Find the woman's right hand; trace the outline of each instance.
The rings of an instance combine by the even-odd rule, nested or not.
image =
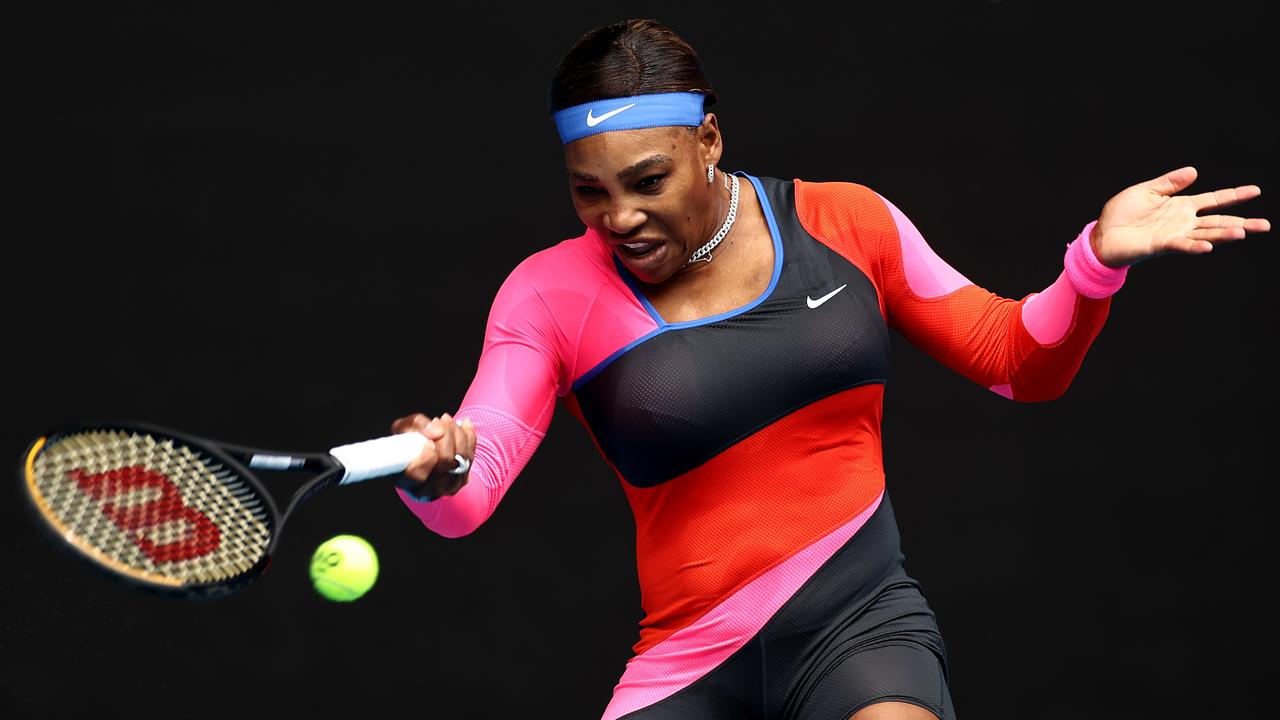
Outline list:
[[[417,413],[396,419],[391,426],[392,433],[419,432],[432,441],[425,444],[421,453],[403,472],[403,479],[397,479],[397,485],[416,498],[427,500],[457,493],[468,481],[469,473],[453,474],[448,471],[457,466],[455,455],[462,455],[468,462],[472,461],[476,444],[476,431],[468,418],[457,424],[448,413],[436,418],[428,418],[425,414]]]

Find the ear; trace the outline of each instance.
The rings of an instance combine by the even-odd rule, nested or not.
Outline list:
[[[722,136],[718,127],[718,121],[715,113],[708,113],[704,116],[702,124],[697,128],[695,139],[703,167],[708,163],[718,164],[723,152]]]

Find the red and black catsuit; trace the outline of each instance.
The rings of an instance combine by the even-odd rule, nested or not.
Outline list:
[[[1087,242],[1092,222],[1065,251],[1063,272],[1051,286],[1016,301],[978,287],[937,257],[907,218],[881,195],[860,184],[777,179],[737,174],[753,183],[773,240],[773,276],[766,290],[748,305],[711,317],[676,324],[664,321],[605,242],[591,230],[534,253],[513,269],[494,299],[477,372],[455,416],[473,420],[478,444],[468,482],[458,494],[427,503],[396,490],[427,527],[448,538],[468,534],[488,518],[545,435],[557,400],[584,424],[626,494],[635,515],[638,569],[644,615],[634,652],[603,716],[613,718],[843,718],[875,700],[899,700],[924,706],[943,719],[953,719],[944,642],[918,584],[906,571],[882,467],[881,418],[892,328],[943,364],[1005,397],[1020,401],[1050,400],[1068,388],[1126,272],[1100,265]]]

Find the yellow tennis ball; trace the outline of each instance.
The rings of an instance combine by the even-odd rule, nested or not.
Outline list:
[[[379,569],[377,557],[373,547],[363,538],[353,535],[338,535],[320,544],[311,558],[310,575],[316,589],[322,596],[335,601],[352,601],[362,596],[374,585]]]

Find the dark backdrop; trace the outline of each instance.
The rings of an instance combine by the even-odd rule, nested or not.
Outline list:
[[[1202,172],[1194,191],[1254,182],[1272,191],[1241,211],[1275,220],[1276,114],[1259,103],[1273,93],[1274,32],[1263,22],[1262,3],[1153,9],[1122,2],[1048,9],[1014,0],[878,7],[854,3],[812,14],[784,5],[644,4],[510,11],[479,2],[462,9],[386,12],[357,7],[194,11],[140,6],[86,13],[64,9],[6,18],[4,91],[7,384],[3,450],[14,462],[37,432],[77,417],[135,417],[243,444],[313,450],[383,434],[401,414],[454,410],[474,372],[489,303],[504,276],[526,255],[579,232],[544,94],[559,57],[587,29],[629,17],[658,17],[696,46],[719,93],[726,168],[785,178],[861,181],[894,200],[950,264],[986,288],[1015,299],[1044,287],[1060,273],[1063,247],[1116,191],[1188,163]],[[953,697],[962,719],[1242,716],[1271,697],[1275,645],[1274,510],[1264,499],[1274,451],[1274,238],[1269,233],[1199,257],[1159,257],[1133,269],[1075,382],[1063,398],[1047,404],[1013,404],[953,374],[898,338],[885,412],[885,463],[910,571],[921,582],[948,644]],[[70,717],[90,710],[195,717],[299,708],[311,716],[406,713],[425,718],[599,717],[629,656],[640,614],[631,516],[620,488],[581,427],[560,409],[547,438],[492,518],[470,537],[448,541],[425,530],[383,483],[320,496],[292,520],[271,572],[239,596],[192,605],[126,592],[47,544],[8,493],[0,520],[9,562],[0,585],[0,715]],[[381,553],[379,584],[356,604],[327,604],[310,589],[306,569],[314,545],[340,531],[365,535]]]

